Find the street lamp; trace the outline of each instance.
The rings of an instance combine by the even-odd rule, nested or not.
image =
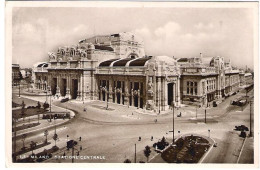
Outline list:
[[[197,107],[199,106],[196,106],[196,120],[197,118]]]
[[[252,102],[254,101],[250,101],[250,130],[249,137],[252,137],[252,127],[251,120],[252,122],[251,118],[252,120],[252,114],[251,116],[252,111],[251,106],[252,108]]]
[[[174,107],[174,101],[172,101],[173,115],[173,146],[174,144],[174,109],[175,105]]]
[[[134,160],[136,164],[136,142],[135,144],[135,153]],[[141,141],[141,138],[140,135],[138,141]]]
[[[205,109],[205,124],[206,122],[206,107]]]
[[[50,92],[50,103],[49,108],[50,106],[50,113],[51,111],[51,87],[49,86],[48,88]]]

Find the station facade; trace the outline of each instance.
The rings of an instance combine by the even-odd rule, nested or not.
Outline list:
[[[37,63],[34,67],[33,71],[34,83],[35,88],[43,90],[49,93],[55,98],[59,99],[66,98],[83,101],[94,100],[100,100],[106,102],[111,102],[132,107],[159,112],[169,109],[174,101],[175,106],[180,106],[181,103],[188,104],[205,105],[214,100],[219,99],[238,89],[242,75],[239,71],[232,68],[230,62],[224,62],[224,57],[217,57],[207,58],[202,56],[191,58],[177,58],[166,56],[146,56],[142,39],[134,34],[129,32],[102,36],[97,36],[86,39],[80,40],[78,44],[70,47],[59,47],[56,52],[49,52],[49,62]]]

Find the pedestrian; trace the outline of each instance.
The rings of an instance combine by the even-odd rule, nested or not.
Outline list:
[[[82,150],[82,146],[80,146],[80,150]]]
[[[65,156],[66,155],[64,150],[63,156]]]
[[[151,136],[151,141],[153,141],[153,136]]]
[[[81,141],[81,137],[79,137],[79,141]]]
[[[180,118],[182,115],[180,111],[180,113]]]

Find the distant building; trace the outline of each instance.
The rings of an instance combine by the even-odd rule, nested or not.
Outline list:
[[[253,84],[253,82],[254,82],[252,73],[245,73],[244,77],[245,85],[247,86]]]
[[[14,86],[18,85],[21,79],[20,67],[19,64],[12,64],[12,86]]]
[[[20,70],[23,77],[23,78],[27,78],[31,76],[32,72],[33,71],[29,68],[21,68]]]

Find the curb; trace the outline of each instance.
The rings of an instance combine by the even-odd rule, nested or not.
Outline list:
[[[241,147],[239,155],[236,163],[239,163],[240,158],[242,154],[243,149],[246,141],[247,137],[246,137],[243,142],[242,147]]]

